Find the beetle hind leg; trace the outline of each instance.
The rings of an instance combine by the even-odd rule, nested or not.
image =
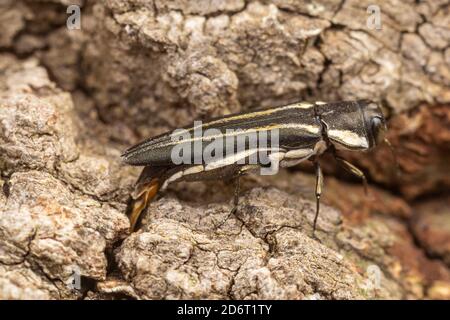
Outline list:
[[[145,185],[141,194],[137,198],[133,198],[130,207],[129,214],[128,214],[130,222],[130,232],[134,231],[141,215],[143,211],[148,205],[151,200],[155,197],[160,187],[158,179],[154,179],[151,183]]]
[[[137,225],[141,217],[142,213],[148,205],[152,199],[154,199],[160,189],[161,185],[161,180],[162,176],[167,170],[167,168],[159,168],[145,167],[142,172],[135,186],[134,190],[131,194],[131,200],[128,205],[127,212],[130,222],[130,232],[135,231]]]

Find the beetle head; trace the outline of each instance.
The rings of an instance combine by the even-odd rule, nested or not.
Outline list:
[[[378,142],[382,141],[386,126],[383,115],[377,104],[367,100],[361,100],[357,101],[345,101],[329,103],[316,103],[315,109],[324,128],[325,133],[330,142],[338,149],[349,150],[366,150],[375,146]]]
[[[366,130],[369,146],[369,148],[375,147],[385,141],[385,136],[387,129],[385,119],[382,112],[380,107],[375,103],[371,101],[367,100],[359,100],[358,103],[364,118],[364,125]]]

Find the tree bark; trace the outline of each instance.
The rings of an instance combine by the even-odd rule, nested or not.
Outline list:
[[[450,1],[338,0],[298,1],[245,1],[127,0],[81,1],[81,30],[69,30],[66,26],[68,1],[4,1],[0,4],[0,210],[0,298],[85,299],[166,299],[218,298],[227,299],[297,299],[450,298],[450,218],[449,205],[450,177],[448,166],[450,159]],[[324,159],[326,181],[316,240],[311,237],[314,208],[314,178],[307,167],[284,171],[274,177],[244,177],[238,213],[231,215],[233,186],[225,182],[179,183],[150,205],[140,230],[130,235],[124,209],[140,169],[123,165],[120,159],[121,151],[142,139],[201,119],[254,108],[275,106],[300,100],[327,101],[365,98],[381,102],[388,119],[389,135],[399,162],[400,175],[396,175],[390,149],[383,145],[369,153],[342,153],[345,158],[362,168],[370,179],[370,197],[366,197],[361,186],[340,171],[329,158]],[[380,8],[380,28],[372,28],[370,4]],[[70,285],[79,276],[80,286]]]

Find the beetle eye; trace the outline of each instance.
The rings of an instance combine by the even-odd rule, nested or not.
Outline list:
[[[384,139],[386,128],[384,123],[381,118],[377,117],[373,117],[371,121],[372,130],[375,141],[377,145],[381,143]]]

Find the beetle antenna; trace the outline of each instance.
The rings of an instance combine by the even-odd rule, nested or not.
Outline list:
[[[398,161],[397,156],[395,152],[394,148],[390,141],[386,138],[385,137],[384,141],[390,150],[391,153],[395,164],[395,173],[397,177],[400,175],[400,170]]]

